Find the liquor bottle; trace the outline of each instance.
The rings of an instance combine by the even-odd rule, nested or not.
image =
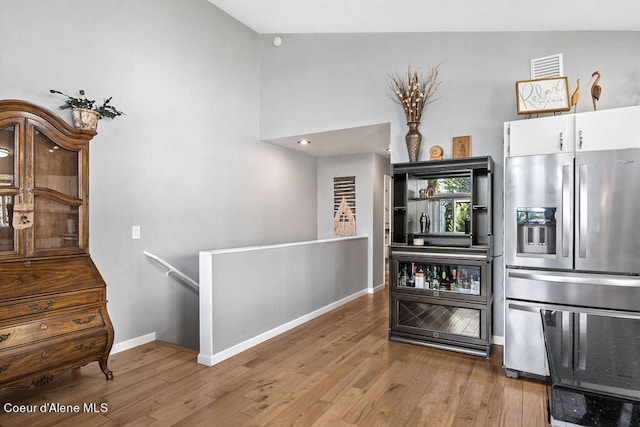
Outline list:
[[[453,269],[452,267],[451,280],[450,287],[452,291],[455,291],[457,288],[457,282],[456,284],[457,276],[457,271],[455,267]]]
[[[477,274],[472,275],[470,290],[471,288],[471,293],[475,295],[479,295],[480,293],[480,283],[479,278]]]
[[[415,277],[416,267],[415,263],[411,263],[410,272],[408,279],[408,286],[410,287],[414,287],[415,285]]]
[[[450,284],[448,274],[447,272],[448,268],[446,266],[442,268],[442,277],[440,283],[440,289],[443,290],[450,290]]]
[[[403,269],[402,273],[400,277],[400,286],[402,286],[406,287],[407,285],[407,278],[408,272],[407,274],[407,269],[406,264]]]
[[[470,293],[470,287],[471,289],[469,276],[466,270],[465,270],[463,278],[463,288],[465,293]]]
[[[432,281],[431,286],[432,289],[437,290],[439,289],[439,282],[438,271],[437,266],[434,266],[433,269]]]
[[[421,289],[425,287],[425,273],[421,264],[415,275],[415,287],[417,288],[421,288]]]

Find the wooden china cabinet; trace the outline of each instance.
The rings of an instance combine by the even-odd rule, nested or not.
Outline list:
[[[97,360],[107,379],[114,377],[106,365],[113,342],[114,332],[106,307],[106,284],[89,256],[88,237],[89,142],[96,132],[75,129],[50,111],[24,101],[4,100],[0,102],[0,388],[18,388],[33,387],[50,382],[57,374]],[[25,216],[23,203],[33,202],[33,217]],[[16,225],[16,215],[25,220]]]

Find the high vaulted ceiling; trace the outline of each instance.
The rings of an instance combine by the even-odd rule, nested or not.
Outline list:
[[[502,0],[325,0],[207,0],[259,34],[328,33],[450,32],[519,31],[589,31],[593,30],[640,31],[640,0],[617,0],[609,4],[596,0],[538,0],[534,1]],[[372,152],[388,157],[389,123],[277,138],[264,141],[272,144],[303,152],[314,157],[319,157]],[[304,147],[296,142],[301,139],[310,139],[313,143]]]
[[[640,0],[617,0],[611,3],[594,0],[538,0],[534,1],[492,0],[479,1],[473,0],[270,0],[208,0],[213,4],[260,34],[307,33],[415,32],[486,31],[557,31],[602,30],[640,30]]]

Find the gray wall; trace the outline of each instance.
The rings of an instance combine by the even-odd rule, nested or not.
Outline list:
[[[285,35],[281,48],[271,46],[271,35],[258,35],[203,0],[110,0],[0,0],[0,97],[24,99],[55,109],[61,100],[47,93],[49,88],[71,91],[82,88],[98,99],[109,96],[128,116],[99,123],[99,135],[91,142],[91,252],[108,284],[109,309],[116,328],[116,343],[157,330],[159,338],[197,348],[197,298],[143,257],[142,250],[153,251],[196,279],[199,250],[312,239],[316,238],[316,160],[260,143],[260,139],[391,122],[392,163],[407,160],[403,139],[406,129],[400,108],[390,99],[387,75],[414,66],[442,64],[440,99],[429,108],[421,125],[426,147],[438,143],[450,153],[452,136],[472,134],[474,155],[492,155],[496,161],[496,253],[501,254],[502,122],[516,119],[514,81],[528,78],[529,58],[564,52],[565,73],[573,79],[580,73],[584,84],[595,69],[603,73],[600,109],[640,104],[640,32],[441,33],[334,35]],[[495,334],[502,335],[501,258],[496,258]],[[142,226],[142,240],[130,240],[131,225]],[[578,111],[588,111],[591,105],[585,92]]]
[[[368,235],[368,260],[367,287],[372,288],[384,284],[384,216],[384,173],[389,174],[389,160],[373,153],[363,154],[326,157],[318,159],[318,192],[317,233],[318,239],[334,238],[333,219],[333,177],[356,176],[356,235]]]
[[[450,157],[452,136],[472,135],[472,155],[491,155],[497,165],[494,187],[496,250],[497,256],[494,269],[495,310],[494,335],[503,336],[502,247],[502,136],[503,122],[518,119],[515,102],[515,81],[529,78],[529,59],[563,52],[565,74],[570,76],[570,90],[574,89],[576,76],[581,75],[583,96],[577,111],[588,111],[592,108],[587,83],[592,72],[597,70],[602,73],[601,85],[603,90],[598,108],[603,109],[640,104],[640,32],[498,32],[484,33],[350,34],[283,35],[283,45],[277,48],[271,45],[272,35],[260,35],[261,68],[260,73],[260,135],[264,138],[391,122],[392,163],[408,161],[404,138],[407,129],[401,109],[392,99],[388,85],[388,75],[395,72],[404,72],[410,64],[414,68],[440,64],[441,83],[438,100],[428,107],[420,128],[424,138],[420,159],[428,160],[428,147],[437,143],[445,149],[445,157]]]
[[[108,0],[0,0],[0,98],[22,99],[46,106],[70,121],[70,112],[57,109],[63,99],[47,93],[50,88],[71,92],[83,89],[98,100],[113,95],[113,104],[128,114],[115,120],[100,120],[96,137],[91,141],[90,220],[90,243],[92,256],[108,285],[109,310],[115,327],[117,343],[156,331],[159,339],[198,348],[198,297],[171,277],[165,278],[164,270],[144,257],[143,249],[161,256],[197,281],[199,250],[316,239],[316,160],[258,141],[259,49],[258,35],[204,0]],[[131,225],[141,225],[141,240],[131,240]]]

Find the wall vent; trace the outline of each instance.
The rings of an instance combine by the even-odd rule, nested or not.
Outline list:
[[[563,76],[563,59],[562,54],[557,54],[549,56],[537,58],[531,60],[531,80],[537,79]]]

